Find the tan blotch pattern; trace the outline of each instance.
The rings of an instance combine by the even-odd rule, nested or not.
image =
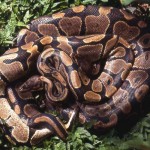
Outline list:
[[[106,62],[105,68],[114,74],[118,74],[122,72],[121,76],[122,80],[125,80],[126,77],[129,72],[129,71],[132,66],[132,64],[128,63],[127,63],[122,59],[117,59],[115,60],[111,60],[113,61]]]
[[[118,40],[116,35],[114,36],[110,39],[108,40],[105,46],[103,57],[106,57],[107,54],[108,56],[108,54],[117,43],[117,39]]]
[[[120,21],[119,21],[115,23],[114,26],[113,33],[120,36],[126,40],[128,41],[133,39],[137,37],[140,33],[140,31],[138,27],[136,26],[129,26],[126,22]]]
[[[79,5],[81,6],[77,6],[72,8],[73,12],[78,13],[80,13],[84,11],[85,7],[84,5]]]
[[[43,35],[54,36],[59,36],[60,35],[58,29],[55,25],[51,24],[39,24],[38,29],[38,31],[41,32],[39,33]]]
[[[112,7],[101,7],[99,8],[99,12],[102,16],[102,14],[105,15],[109,15],[107,14],[111,13],[111,11]]]
[[[122,44],[123,46],[127,48],[131,48],[134,49],[134,45],[128,43],[127,40],[126,40],[121,37],[119,37],[118,42]]]
[[[26,143],[28,141],[29,135],[29,127],[21,121],[21,120],[17,114],[13,111],[8,103],[7,99],[3,98],[1,98],[0,101],[1,101],[0,106],[0,118],[4,119],[6,124],[10,127],[12,127],[12,131],[11,132],[12,136],[16,139],[16,141],[23,143]]]
[[[10,49],[6,51],[3,55],[8,54],[10,54],[18,52],[19,49],[17,48],[12,48],[14,49]]]
[[[57,39],[59,43],[59,45],[57,47],[61,49],[63,51],[70,55],[71,53],[72,55],[73,51],[72,47],[68,42],[68,38],[64,36],[61,36],[57,37]]]
[[[40,54],[38,50],[38,46],[36,45],[35,44],[32,48],[28,49],[27,50],[28,53],[30,53],[30,55],[27,60],[28,67],[30,67],[31,64],[32,66],[32,64],[36,62],[34,61],[38,59],[37,58],[39,55]]]
[[[131,106],[130,102],[129,101],[129,93],[127,91],[120,88],[114,95],[113,97],[113,101],[116,107],[119,108],[126,114],[130,112],[132,107]]]
[[[31,49],[33,46],[34,42],[30,42],[26,44],[20,47],[24,50]]]
[[[128,76],[126,80],[128,80],[130,82],[130,86],[133,88],[136,88],[142,84],[143,84],[143,83],[148,77],[148,73],[142,70],[134,70],[136,71],[131,71]]]
[[[53,39],[51,36],[47,36],[45,37],[40,40],[41,44],[46,45],[51,43]]]
[[[54,102],[62,101],[66,100],[69,92],[72,92],[76,100],[81,100],[76,93],[83,97],[86,102],[81,104],[79,118],[83,124],[94,117],[98,120],[94,124],[94,129],[101,128],[106,129],[114,126],[118,121],[121,111],[125,114],[129,114],[132,109],[131,103],[135,98],[137,102],[141,103],[144,97],[149,91],[149,87],[148,83],[149,79],[150,59],[150,33],[145,33],[148,29],[149,25],[144,21],[134,17],[134,15],[130,14],[126,11],[108,7],[95,7],[91,6],[87,7],[80,5],[59,13],[54,14],[36,19],[30,23],[31,30],[25,29],[21,30],[17,38],[18,45],[25,43],[21,47],[10,49],[3,54],[0,58],[0,95],[6,98],[0,98],[0,118],[8,128],[9,132],[6,132],[6,136],[13,144],[21,143],[25,144],[29,141],[33,145],[37,144],[49,135],[55,134],[65,140],[64,133],[66,129],[64,124],[57,118],[53,119],[54,116],[42,114],[34,104],[27,100],[33,100],[32,92],[20,92],[19,89],[21,83],[10,89],[11,84],[7,84],[3,81],[3,77],[10,82],[20,79],[29,71],[34,69],[32,66],[38,61],[38,69],[41,74],[40,79],[45,85],[46,98]],[[101,74],[101,59],[108,59],[104,63],[104,70]],[[111,99],[107,102],[101,103],[102,96]],[[40,56],[38,44],[44,47]],[[38,125],[39,129],[30,126],[31,123]],[[77,66],[77,70],[73,70],[74,64],[73,60]],[[28,104],[22,104],[18,101],[29,102]],[[24,64],[27,65],[27,70],[23,68]],[[84,32],[86,36],[79,36]],[[126,82],[118,83],[117,80]],[[123,84],[119,88],[117,84]],[[66,36],[60,36],[61,33]],[[50,47],[55,45],[55,48]],[[32,31],[39,31],[37,33]],[[87,74],[92,72],[92,74]]]
[[[149,90],[149,86],[145,84],[143,85],[142,85],[136,89],[135,94],[134,92],[136,100],[139,102],[141,102],[146,94],[147,94]]]
[[[25,43],[28,43],[36,40],[40,38],[39,37],[38,34],[34,32],[28,31],[26,36],[25,39]]]
[[[87,91],[84,95],[85,100],[91,102],[99,102],[101,100],[101,96],[98,94],[92,91]]]
[[[68,18],[70,17],[65,17],[59,21],[59,25],[62,31],[68,36],[79,35],[81,30],[82,22],[81,18],[80,17],[76,17]]]
[[[86,34],[97,34],[97,33],[101,34],[105,34],[109,26],[110,21],[108,17],[102,14],[103,15],[98,16],[90,15],[85,18],[86,30]]]
[[[23,76],[24,74],[24,70],[21,62],[17,61],[19,62],[15,61],[10,64],[6,64],[2,61],[7,60],[7,57],[9,56],[6,55],[0,58],[0,64],[1,68],[0,66],[0,71],[5,77],[5,79],[6,77],[8,81],[13,81]],[[16,58],[17,56],[17,54],[13,53],[15,54],[10,54],[8,59],[12,60]]]
[[[110,56],[111,54],[112,56],[112,58],[120,58],[125,56],[126,55],[126,51],[125,48],[124,48],[120,46],[116,48],[111,52]]]
[[[15,105],[14,108],[15,113],[18,115],[22,112],[21,111],[19,105]]]
[[[109,121],[105,123],[101,121],[99,121],[94,124],[94,128],[96,129],[101,128],[105,128],[106,129],[116,125],[118,121],[118,116],[114,113],[112,114],[111,114],[109,118],[108,117]]]
[[[103,47],[103,45],[101,44],[98,44],[94,45],[90,45],[80,46],[77,50],[77,55],[78,53],[80,57],[90,61],[95,61],[99,59],[101,55]]]
[[[53,131],[48,130],[50,129],[45,128],[44,129],[38,130],[35,131],[35,132],[31,138],[30,143],[32,144],[30,145],[35,145],[42,141],[43,140],[48,136],[49,136],[53,134]]]
[[[51,126],[54,128],[58,135],[62,138],[64,138],[64,136],[57,124],[52,120],[48,117],[44,116],[43,116],[36,118],[34,121],[35,123],[46,122]]]
[[[84,109],[89,116],[97,116],[102,117],[106,117],[110,114],[107,112],[111,111],[111,109],[110,104],[109,106],[106,102],[105,104],[102,104],[98,105],[100,104],[96,105],[86,105]]]
[[[150,67],[149,63],[150,65],[150,52],[148,51],[144,52],[142,54],[135,58],[135,62],[133,67],[141,69],[149,69]]]
[[[95,92],[101,92],[102,90],[102,82],[101,84],[100,80],[97,79],[93,81],[92,86],[92,90]]]
[[[7,89],[9,100],[12,102],[10,103],[15,103],[16,101],[16,97],[15,97],[13,92],[12,89],[8,88],[8,91]]]
[[[81,87],[81,80],[80,80],[78,72],[75,70],[73,70],[70,75],[70,77],[73,87],[76,89]]]
[[[112,76],[111,76],[108,74],[104,72],[102,72],[102,73],[99,78],[99,79],[102,83],[104,86],[106,91],[105,95],[106,97],[110,97],[115,93],[117,89],[113,84],[114,84],[114,80],[113,80]]]
[[[50,49],[47,49],[41,53],[41,58],[45,59],[49,57],[55,53],[53,52],[55,52],[53,48],[48,48]]]
[[[60,56],[63,63],[67,66],[71,66],[73,64],[72,60],[65,52],[61,51],[60,52]]]
[[[88,37],[84,39],[83,40],[84,44],[85,43],[97,42],[101,40],[105,37],[105,34],[101,34],[103,35],[96,35],[89,37]]]
[[[66,13],[54,13],[56,14],[52,14],[52,18],[54,19],[63,18],[65,14]]]

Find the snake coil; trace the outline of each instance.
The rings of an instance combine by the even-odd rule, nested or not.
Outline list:
[[[84,123],[94,120],[93,127],[97,129],[107,130],[115,126],[121,120],[139,109],[144,96],[149,92],[150,78],[150,24],[123,10],[110,7],[86,6],[80,6],[71,8],[58,13],[53,14],[49,16],[43,16],[32,21],[29,25],[29,29],[24,29],[19,32],[17,39],[17,47],[7,50],[0,58],[0,117],[5,135],[13,144],[20,144],[33,145],[37,144],[45,138],[51,135],[57,135],[64,140],[67,136],[67,130],[68,126],[63,123],[58,117],[41,111],[35,101],[32,92],[41,90],[45,91],[45,102],[48,107],[52,106],[59,108],[60,112],[65,113],[70,117],[74,109],[78,106],[79,120]],[[65,104],[67,104],[67,108],[63,109]]]

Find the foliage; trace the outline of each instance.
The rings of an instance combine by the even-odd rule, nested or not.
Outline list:
[[[75,149],[82,150],[115,150],[117,149],[122,150],[135,149],[146,150],[150,149],[150,114],[149,114],[143,119],[126,134],[122,135],[116,130],[114,130],[105,135],[98,136],[87,131],[85,127],[79,127],[75,128],[70,132],[66,143],[63,142],[56,137],[53,137],[49,140],[44,141],[42,144],[37,147],[30,148],[25,146],[23,147],[19,147],[11,146],[7,141],[6,142],[1,132],[0,139],[0,148],[3,149],[22,150],[22,149],[26,150],[30,149],[35,150],[41,150],[45,149],[46,150],[50,149],[55,150],[77,150]],[[56,0],[16,0],[0,0],[0,19],[1,17],[0,24],[0,53],[4,52],[7,49],[14,44],[14,41],[18,31],[19,30],[24,27],[26,27],[29,21],[40,16],[46,15],[75,5],[84,4],[84,5],[89,4],[119,6],[120,8],[121,2],[124,6],[134,0],[75,0],[60,0],[62,1]]]

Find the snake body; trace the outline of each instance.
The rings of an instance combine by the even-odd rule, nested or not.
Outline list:
[[[19,144],[34,145],[38,143],[48,136],[55,134],[65,141],[67,134],[67,130],[65,124],[56,116],[40,111],[32,95],[32,91],[43,90],[45,91],[46,104],[61,108],[67,103],[68,108],[60,111],[69,115],[76,104],[79,108],[79,120],[83,123],[94,120],[93,127],[97,129],[107,130],[115,126],[120,121],[139,109],[144,96],[149,92],[150,78],[150,28],[149,23],[121,9],[109,7],[87,6],[80,6],[71,8],[58,13],[53,14],[49,16],[43,16],[32,21],[29,25],[29,29],[24,29],[19,32],[17,40],[17,47],[7,50],[0,58],[0,116],[4,133],[8,140],[15,144]]]

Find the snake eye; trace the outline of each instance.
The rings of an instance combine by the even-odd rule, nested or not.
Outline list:
[[[111,80],[109,79],[108,78],[107,85],[110,85],[111,84]]]
[[[40,76],[36,75],[31,77],[27,80],[27,81],[22,84],[19,89],[20,92],[33,91],[42,90],[43,88],[43,83],[40,79]]]
[[[147,61],[149,58],[149,54],[145,54],[145,60]]]
[[[94,64],[92,67],[92,73],[93,75],[97,75],[100,71],[100,64]]]

